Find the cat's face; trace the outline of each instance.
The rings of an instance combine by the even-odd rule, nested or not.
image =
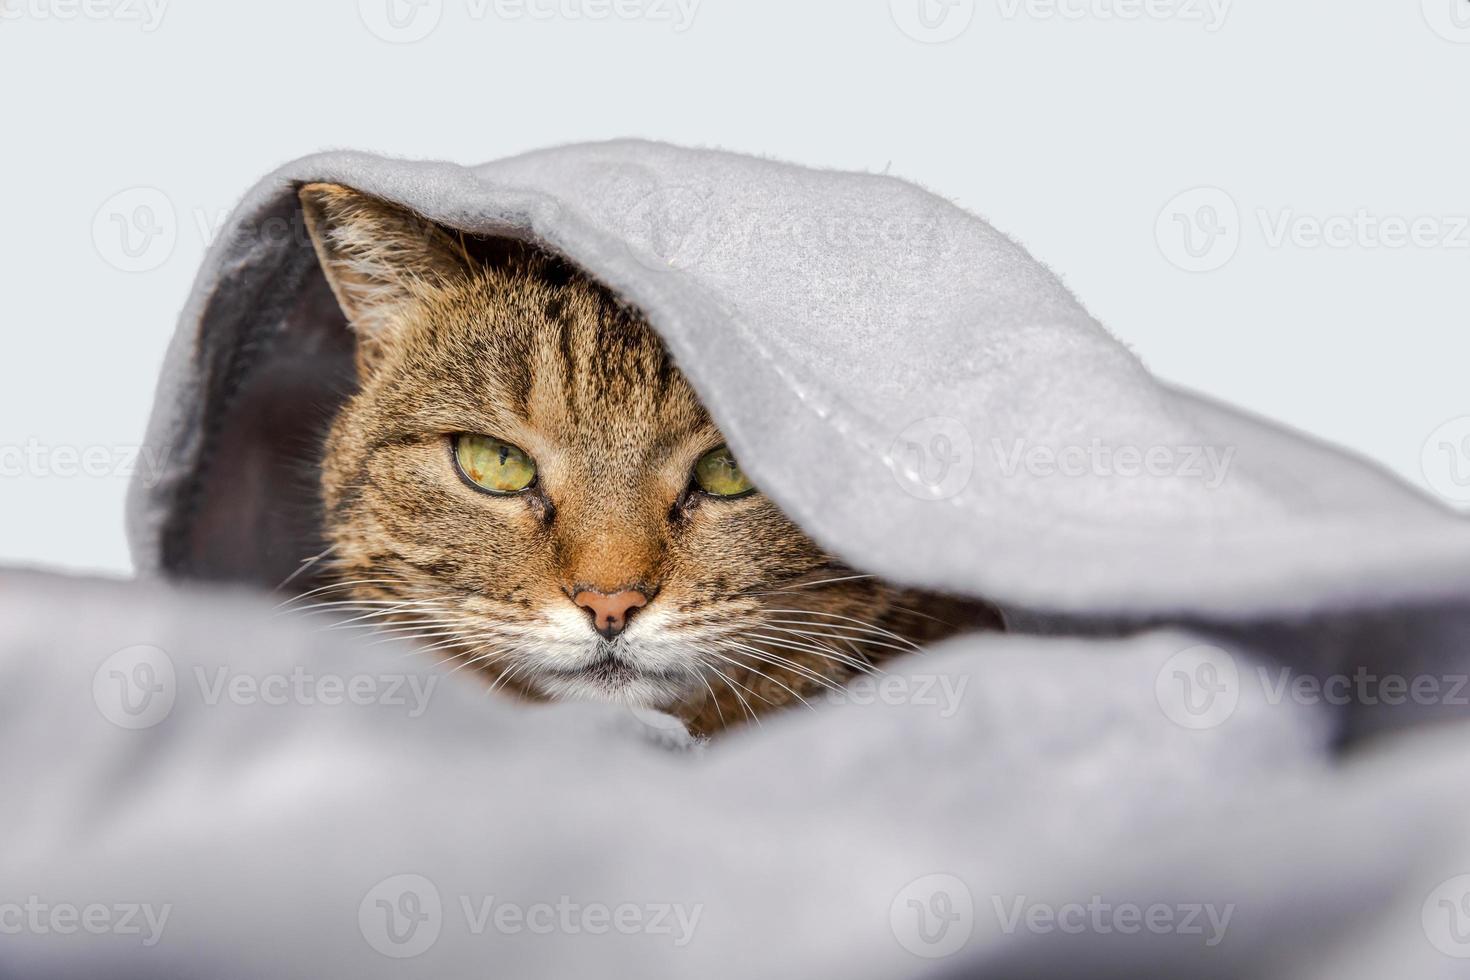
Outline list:
[[[347,404],[330,435],[323,480],[328,532],[339,582],[361,614],[386,620],[512,689],[538,697],[597,699],[674,710],[689,719],[712,710],[751,714],[854,672],[900,644],[879,622],[890,612],[892,590],[837,565],[745,479],[723,448],[724,439],[650,327],[596,285],[541,256],[520,257],[492,270],[469,256],[462,242],[400,210],[340,188],[313,184],[302,195],[327,276],[359,335],[360,392]]]

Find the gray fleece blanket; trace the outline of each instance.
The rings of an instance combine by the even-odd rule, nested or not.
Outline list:
[[[1041,265],[983,221],[903,181],[632,141],[551,149],[475,168],[332,153],[292,163],[249,193],[205,264],[167,360],[148,443],[168,466],[132,488],[129,529],[144,582],[90,583],[16,574],[0,580],[1,757],[0,974],[31,977],[612,976],[1470,976],[1470,835],[1466,835],[1470,527],[1364,460],[1156,381]],[[302,231],[292,189],[306,179],[349,183],[472,233],[531,239],[566,256],[645,311],[701,394],[754,479],[820,542],[858,567],[899,581],[984,596],[1004,607],[1011,634],[960,638],[893,664],[887,675],[707,746],[691,745],[667,718],[608,706],[503,704],[414,651],[315,625],[253,594],[301,570],[318,545],[306,448],[351,387],[350,341]]]

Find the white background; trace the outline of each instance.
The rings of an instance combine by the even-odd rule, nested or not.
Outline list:
[[[473,163],[551,143],[634,135],[761,153],[806,164],[890,172],[914,179],[993,221],[1061,274],[1093,312],[1160,374],[1367,453],[1426,489],[1446,480],[1422,466],[1427,441],[1445,422],[1470,415],[1470,230],[1456,230],[1456,216],[1470,216],[1470,0],[735,0],[624,0],[604,18],[605,0],[416,0],[206,2],[146,0],[3,0],[0,45],[4,145],[0,243],[0,446],[118,450],[141,441],[159,361],[210,235],[248,185],[287,159],[332,146]],[[0,560],[117,571],[129,567],[122,529],[123,476],[57,476],[29,463],[0,477]],[[1426,219],[1435,243],[1386,248],[1378,235],[1349,228],[1343,247],[1312,243],[1313,224],[1362,211],[1379,219]],[[112,212],[134,213],[140,186],[161,191],[165,236],[136,262],[120,254]],[[1199,263],[1220,268],[1190,273],[1181,221],[1226,229]],[[385,40],[388,2],[424,37],[410,44]],[[1179,193],[1202,186],[1219,190],[1171,204]],[[1283,219],[1299,238],[1272,241]]]

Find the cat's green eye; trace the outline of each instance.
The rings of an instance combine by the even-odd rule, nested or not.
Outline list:
[[[730,450],[723,446],[706,454],[697,461],[694,471],[694,480],[699,489],[713,496],[726,498],[742,496],[753,491],[754,486],[742,471]]]
[[[530,456],[515,446],[485,435],[461,434],[454,438],[455,460],[462,475],[477,487],[494,494],[512,494],[527,489],[536,479],[536,466]]]

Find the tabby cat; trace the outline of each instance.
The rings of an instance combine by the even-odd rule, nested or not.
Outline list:
[[[418,637],[505,690],[533,700],[594,699],[668,711],[705,736],[781,706],[804,703],[893,656],[958,630],[999,628],[998,616],[988,605],[896,588],[845,567],[812,541],[748,480],[694,391],[641,315],[558,258],[529,247],[479,241],[438,226],[412,212],[341,186],[311,183],[299,193],[321,268],[357,336],[359,388],[335,421],[327,442],[322,483],[333,592],[352,609]]]

